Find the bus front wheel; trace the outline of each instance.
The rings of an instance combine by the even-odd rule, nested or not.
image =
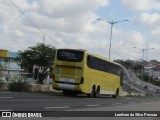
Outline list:
[[[117,98],[117,97],[119,93],[119,89],[117,89],[115,95],[112,95],[112,98]]]
[[[98,86],[96,92],[95,93],[96,97],[99,97],[100,95],[100,86]]]

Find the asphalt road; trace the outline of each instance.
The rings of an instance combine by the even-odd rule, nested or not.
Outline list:
[[[103,114],[101,117],[73,117],[75,116],[67,117],[62,117],[64,116],[56,117],[51,117],[37,118],[38,120],[76,120],[127,120],[159,120],[159,118],[155,117],[108,117],[109,116],[104,114],[109,114],[107,112],[107,111],[111,112],[112,111],[142,111],[160,111],[160,98],[142,97],[119,97],[115,99],[111,97],[90,98],[86,96],[71,97],[60,95],[62,94],[52,94],[36,93],[32,93],[4,92],[0,92],[0,111],[13,111],[11,112],[17,111],[21,112],[25,111],[29,111],[36,112],[38,111],[43,113],[43,111],[50,112],[50,111],[58,113],[64,112],[64,114],[67,110],[67,114],[70,112],[75,112],[80,111],[81,115],[83,110],[85,115],[89,114],[94,116],[94,114],[97,115],[97,112],[100,111],[99,114]],[[22,119],[31,120],[35,120],[36,118],[24,118]],[[21,118],[13,118],[10,120],[16,120],[21,119]],[[102,117],[103,115],[107,117]]]
[[[97,108],[105,107],[122,106],[126,105],[151,102],[155,102],[160,101],[160,98],[142,97],[119,97],[115,99],[109,96],[107,97],[108,96],[97,98],[89,98],[86,96],[78,96],[76,97],[64,96],[60,94],[51,94],[37,93],[33,93],[5,92],[0,92],[0,111],[44,111],[66,111],[70,110],[73,111],[79,109],[81,110]],[[102,110],[105,111],[105,109]]]

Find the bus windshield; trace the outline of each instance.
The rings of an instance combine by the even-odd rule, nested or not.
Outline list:
[[[69,50],[58,50],[57,53],[57,59],[63,61],[78,62],[82,62],[84,54],[84,52],[83,51]]]

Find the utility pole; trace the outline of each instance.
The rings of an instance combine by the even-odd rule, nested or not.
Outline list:
[[[147,42],[147,46],[146,55],[146,60],[147,62],[148,54],[148,44]]]
[[[148,46],[147,49],[143,49],[145,48],[141,49],[136,47],[132,47],[142,51],[143,54],[142,59],[142,80],[144,80],[144,52],[148,50],[149,50]],[[154,49],[155,48],[150,48],[150,49]]]

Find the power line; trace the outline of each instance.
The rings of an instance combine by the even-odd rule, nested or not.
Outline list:
[[[67,47],[58,42],[51,37],[50,35],[46,34],[44,35],[51,40],[52,40],[56,43],[65,48],[67,48]]]
[[[44,34],[37,25],[32,22],[24,13],[20,10],[12,0],[10,0],[12,4],[13,4],[15,8],[17,8],[22,15],[24,15],[25,18],[36,28],[43,34]]]
[[[63,47],[65,47],[65,46],[58,42],[48,35],[46,34],[34,23],[23,13],[24,12],[20,10],[15,3],[11,0],[10,1],[14,6],[17,10],[18,8],[18,10],[30,23],[38,30],[43,34],[43,37],[45,36],[52,40],[56,43]],[[43,38],[43,43],[44,43],[45,38]]]

